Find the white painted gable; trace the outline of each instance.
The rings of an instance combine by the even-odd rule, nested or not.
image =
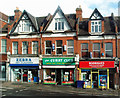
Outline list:
[[[49,25],[46,31],[60,32],[63,32],[67,30],[70,30],[70,28],[66,19],[62,14],[60,11],[58,11],[53,18],[53,19]],[[64,20],[64,30],[55,30],[55,19],[59,19],[58,18],[62,19],[63,22]]]
[[[14,33],[17,33],[15,32],[20,33],[25,32],[23,33],[27,32],[27,33],[35,31],[35,30],[32,24],[27,16],[28,15],[24,15],[19,22],[16,28],[15,29]]]

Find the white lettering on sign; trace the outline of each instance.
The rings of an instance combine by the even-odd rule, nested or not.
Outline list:
[[[89,66],[94,67],[103,67],[104,66],[104,62],[89,62]]]

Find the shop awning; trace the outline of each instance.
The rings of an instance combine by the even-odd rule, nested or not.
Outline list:
[[[68,66],[60,65],[50,65],[52,66],[48,65],[43,65],[42,68],[75,68],[75,65],[68,65],[70,66],[66,65]]]

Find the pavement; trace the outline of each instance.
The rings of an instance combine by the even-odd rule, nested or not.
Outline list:
[[[42,90],[50,92],[56,92],[69,94],[80,95],[95,96],[120,96],[120,90],[115,90],[110,88],[109,90],[93,89],[94,88],[90,89],[92,88],[88,89],[78,88],[71,86],[55,85],[46,85],[39,83],[28,83],[12,82],[2,82],[2,86],[0,86],[0,91],[6,90],[3,88],[12,89],[19,88],[23,89],[27,89],[25,88],[30,89],[40,91]]]

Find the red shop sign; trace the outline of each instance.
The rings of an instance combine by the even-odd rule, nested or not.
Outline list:
[[[80,61],[79,64],[79,68],[114,68],[114,61]]]

